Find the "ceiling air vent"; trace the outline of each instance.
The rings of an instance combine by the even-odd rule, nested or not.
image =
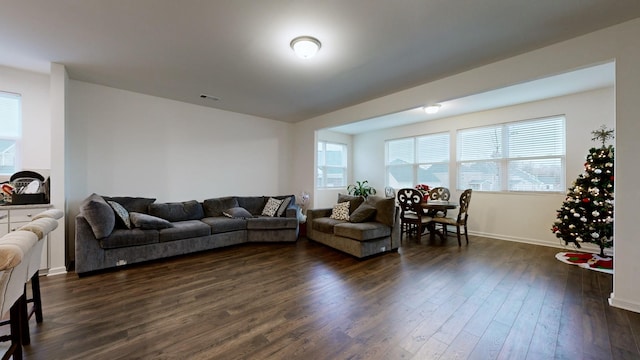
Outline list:
[[[219,101],[220,99],[220,98],[213,96],[205,94],[200,94],[200,98],[205,99],[207,99],[215,101]]]

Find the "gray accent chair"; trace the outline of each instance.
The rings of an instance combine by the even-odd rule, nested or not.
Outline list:
[[[395,199],[375,196],[370,196],[366,199],[359,197],[340,194],[337,203],[350,202],[350,213],[349,220],[339,220],[331,218],[333,208],[315,209],[308,209],[307,214],[307,237],[312,240],[323,244],[351,255],[358,258],[363,258],[382,253],[397,250],[400,245],[400,229],[399,212],[395,204]],[[370,215],[358,218],[358,214],[366,210]],[[373,208],[373,213],[369,210]]]

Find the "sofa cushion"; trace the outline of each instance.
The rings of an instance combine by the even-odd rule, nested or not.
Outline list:
[[[147,230],[136,228],[132,229],[116,229],[107,237],[100,240],[99,243],[101,248],[106,249],[125,247],[158,243],[159,239],[159,235],[157,230]]]
[[[376,208],[375,221],[386,225],[390,227],[393,227],[395,220],[395,215],[396,207],[395,198],[387,198],[376,196],[369,196],[366,201],[366,203]]]
[[[249,211],[253,215],[260,215],[266,203],[267,198],[263,196],[251,196],[247,197],[237,197],[238,206],[242,207]]]
[[[236,197],[222,197],[220,198],[213,198],[204,200],[203,204],[204,212],[205,217],[223,216],[223,212],[228,209],[233,208],[239,206]]]
[[[392,228],[376,222],[367,222],[363,223],[346,223],[336,224],[334,227],[334,233],[336,236],[340,236],[360,241],[364,241],[371,240],[383,237],[390,236]]]
[[[217,217],[208,217],[201,219],[201,221],[211,227],[211,234],[216,234],[234,231],[245,230],[247,229],[247,222],[245,219],[237,218],[230,218],[223,216]]]
[[[188,220],[186,221],[173,222],[171,228],[163,229],[159,231],[159,242],[165,242],[196,237],[207,236],[211,234],[211,227],[199,220]]]
[[[332,212],[330,216],[331,219],[340,220],[349,220],[349,214],[350,202],[346,201],[346,202],[339,203],[333,206]]]
[[[314,219],[311,225],[313,230],[329,234],[334,234],[334,226],[339,224],[347,222],[343,220],[338,220],[327,217],[320,218]]]
[[[361,204],[349,217],[349,221],[355,223],[359,223],[363,222],[368,221],[374,218],[377,209],[369,204]]]
[[[179,202],[159,203],[149,204],[149,214],[173,222],[192,220],[198,220],[204,218],[204,213],[202,205],[197,200],[190,200],[192,201]]]
[[[253,216],[250,212],[245,209],[241,207],[233,207],[229,209],[224,210],[222,214],[227,217],[232,218],[239,218],[243,219],[248,218],[254,217]]]
[[[253,218],[247,219],[247,229],[253,230],[262,229],[294,229],[298,226],[298,222],[296,218],[270,217],[257,217]]]
[[[96,239],[101,239],[110,235],[114,229],[115,223],[115,213],[109,204],[99,195],[93,193],[82,202],[79,209],[89,224],[93,232]]]
[[[143,213],[131,212],[129,214],[131,222],[133,227],[143,229],[155,229],[153,230],[168,228],[174,226],[167,220]]]
[[[343,194],[338,194],[338,199],[337,203],[343,203],[341,202],[349,201],[350,205],[349,209],[350,215],[354,211],[365,201],[364,197],[360,196],[356,196]]]
[[[111,201],[107,201],[108,203],[112,208],[116,215],[116,223],[127,229],[131,229],[131,224],[129,216],[129,212],[120,204],[114,201],[109,200]]]
[[[284,200],[280,200],[270,197],[267,201],[261,213],[262,216],[267,216],[272,217],[276,215],[279,208],[282,204]]]
[[[156,198],[133,197],[123,196],[125,197],[108,197],[104,196],[105,200],[109,201],[114,201],[118,203],[124,207],[128,212],[148,213],[148,206],[156,201]]]

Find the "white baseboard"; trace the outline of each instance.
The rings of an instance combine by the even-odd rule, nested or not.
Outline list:
[[[560,240],[552,242],[538,239],[514,237],[497,234],[479,232],[469,231],[469,234],[479,236],[486,237],[494,239],[510,241],[530,244],[557,248],[569,251],[579,251],[593,253],[599,253],[600,251],[599,247],[593,244],[587,243],[582,243],[580,249],[579,249],[573,245],[565,245],[564,241]],[[613,248],[609,248],[604,250],[605,255],[613,256]]]
[[[66,268],[67,267],[58,267],[56,268],[50,268],[48,271],[47,276],[51,276],[65,274],[67,273]]]
[[[613,292],[610,294],[609,301],[609,305],[613,307],[620,308],[626,310],[632,311],[638,313],[640,313],[640,303],[634,301],[630,301],[622,299],[616,298]]]

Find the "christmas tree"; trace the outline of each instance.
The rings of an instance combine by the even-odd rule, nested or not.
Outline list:
[[[606,145],[606,141],[613,138],[613,130],[609,130],[603,125],[600,129],[592,132],[593,136],[592,140],[601,142],[601,148],[590,148],[584,167],[584,172],[580,174],[569,189],[562,207],[557,212],[557,218],[552,228],[557,237],[565,241],[565,244],[574,243],[576,247],[581,248],[580,243],[596,243],[600,248],[600,256],[604,257],[604,249],[613,246],[614,178],[614,149],[612,145]]]

